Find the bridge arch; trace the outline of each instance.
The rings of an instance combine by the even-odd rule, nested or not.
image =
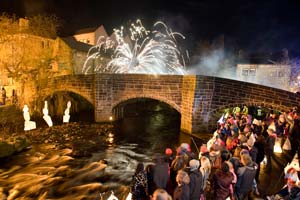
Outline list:
[[[39,111],[43,111],[42,110],[44,106],[44,101],[48,101],[48,106],[49,114],[57,117],[63,115],[68,101],[71,101],[71,113],[79,113],[85,111],[91,111],[93,116],[94,108],[94,104],[88,99],[86,98],[89,96],[84,96],[75,90],[61,90],[57,89],[50,92],[44,93],[40,97],[41,101],[37,102],[37,107]]]
[[[162,101],[176,110],[181,114],[181,126],[182,130],[190,133],[196,133],[207,132],[208,128],[215,125],[216,121],[212,121],[217,113],[228,107],[233,107],[244,104],[248,106],[255,105],[260,105],[264,107],[272,107],[276,110],[286,111],[295,106],[299,106],[300,99],[300,95],[277,89],[255,84],[222,78],[197,75],[187,75],[183,76],[175,75],[158,75],[132,74],[92,74],[90,75],[72,75],[54,78],[49,80],[46,85],[41,88],[44,97],[58,91],[68,91],[78,94],[88,100],[94,107],[94,117],[96,122],[107,122],[112,114],[112,111],[115,106],[124,101],[135,98],[147,98]]]
[[[56,93],[66,92],[69,93],[73,93],[77,95],[81,96],[85,99],[91,104],[94,105],[94,102],[91,96],[91,95],[88,94],[81,91],[77,88],[69,88],[67,89],[54,89],[52,90],[48,89],[43,91],[41,97],[42,100],[44,101],[47,97],[51,96]]]
[[[171,106],[172,108],[176,110],[181,114],[181,110],[180,106],[175,103],[176,102],[171,101],[168,99],[164,97],[152,95],[131,95],[124,97],[120,99],[119,99],[112,104],[112,108],[114,108],[118,105],[129,100],[134,99],[150,99],[160,101],[166,104]]]

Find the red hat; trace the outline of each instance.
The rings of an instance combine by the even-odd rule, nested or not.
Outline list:
[[[206,146],[207,145],[202,145],[200,148],[200,152],[203,153],[209,152],[208,151],[208,150]]]
[[[167,155],[171,155],[173,153],[171,149],[170,148],[166,148],[165,153]]]

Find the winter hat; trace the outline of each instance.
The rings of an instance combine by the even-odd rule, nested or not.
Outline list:
[[[191,149],[189,144],[187,143],[182,143],[181,145],[182,149],[186,152],[191,152]]]
[[[199,168],[200,162],[198,160],[194,159],[193,159],[189,161],[190,171],[193,171]]]
[[[168,155],[172,155],[173,152],[172,151],[170,148],[166,148],[165,150],[165,154]]]
[[[207,153],[208,151],[207,146],[206,145],[202,145],[200,148],[200,151],[203,155],[203,153]]]

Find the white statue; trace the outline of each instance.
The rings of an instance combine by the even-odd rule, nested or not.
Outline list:
[[[30,118],[29,109],[27,105],[24,105],[23,112],[23,116],[25,121],[24,124],[24,130],[26,131],[31,130],[36,128],[36,123],[34,121],[30,121]]]
[[[71,102],[69,101],[68,100],[67,107],[65,110],[63,118],[63,123],[68,123],[70,119],[70,112]]]
[[[51,118],[48,114],[48,106],[47,101],[44,102],[43,115],[44,113],[43,119],[45,120],[49,127],[53,126],[53,123]]]

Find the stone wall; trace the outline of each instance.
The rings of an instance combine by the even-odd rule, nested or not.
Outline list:
[[[95,112],[95,121],[100,122],[105,122],[109,121],[111,116],[114,117],[112,111],[117,105],[130,99],[139,98],[149,98],[161,101],[169,105],[178,111],[181,115],[181,129],[185,132],[197,134],[205,133],[214,129],[217,121],[220,117],[225,108],[239,106],[244,104],[248,106],[259,105],[266,107],[272,107],[277,110],[286,111],[294,106],[298,106],[300,101],[300,96],[291,92],[254,84],[221,78],[196,75],[179,76],[167,75],[110,74],[98,74],[94,75],[82,75],[58,77],[48,82],[48,85],[44,87],[43,92],[44,98],[56,91],[70,91],[78,94],[84,97],[94,106]]]

